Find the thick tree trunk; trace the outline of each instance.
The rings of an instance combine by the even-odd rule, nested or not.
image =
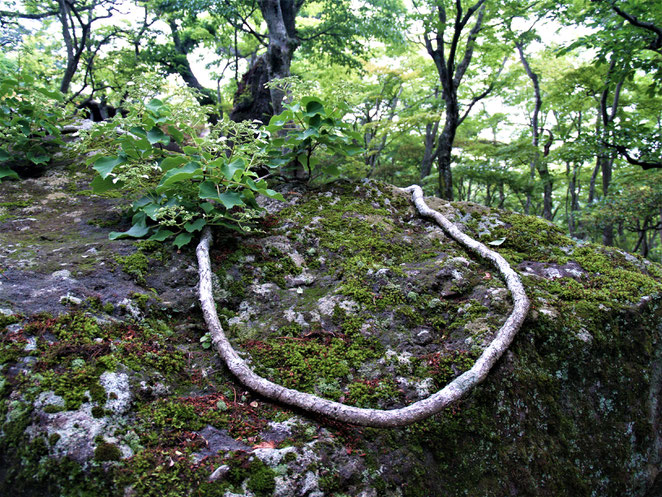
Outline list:
[[[266,124],[270,117],[281,112],[284,93],[281,89],[276,88],[266,89],[264,83],[290,76],[290,68],[293,55],[300,43],[295,28],[296,16],[302,4],[301,0],[258,0],[259,7],[268,29],[268,42],[266,54],[257,58],[243,77],[234,98],[234,107],[230,117],[235,121],[246,120],[258,120]]]
[[[265,85],[269,80],[266,58],[260,55],[255,61],[247,73],[244,74],[240,81],[234,97],[233,108],[229,118],[236,122],[247,120],[251,121],[257,120],[263,123],[267,123],[273,114],[273,110],[271,102],[271,94]]]
[[[503,210],[506,198],[506,197],[504,189],[504,184],[503,182],[499,182],[498,187],[499,199],[499,203],[498,208]]]
[[[603,141],[608,141],[610,132],[610,125],[614,122],[619,104],[620,97],[623,81],[618,82],[614,88],[613,98],[610,107],[608,104],[610,85],[616,65],[616,59],[613,59],[608,70],[605,82],[605,86],[601,96],[600,105],[600,115],[602,118],[601,126],[597,130]],[[599,154],[597,162],[599,163],[602,176],[602,180],[603,198],[607,198],[611,181],[614,159],[614,151],[603,146],[603,150]],[[603,227],[602,238],[602,243],[609,246],[613,245],[613,224],[609,223]]]
[[[596,164],[593,170],[590,181],[589,185],[589,189],[587,203],[591,204],[595,201],[596,197],[596,192],[595,188],[597,177],[597,175],[601,168],[601,165],[599,159],[596,159]]]
[[[67,55],[67,62],[61,82],[60,89],[61,93],[67,93],[77,69],[83,52],[86,46],[90,33],[91,23],[82,25],[79,39],[75,34],[75,27],[71,12],[71,6],[66,0],[58,0],[59,10],[58,15],[62,28],[62,33]]]
[[[438,155],[438,188],[439,196],[445,200],[452,201],[454,196],[453,193],[453,182],[451,165],[452,161],[451,153],[452,149],[452,138],[450,141],[448,139],[439,141],[443,144]]]
[[[457,95],[457,90],[472,60],[476,39],[482,27],[483,18],[485,11],[485,0],[479,0],[464,13],[460,0],[456,4],[456,10],[454,22],[449,22],[447,17],[446,8],[443,4],[437,4],[436,11],[439,22],[435,38],[436,48],[433,44],[429,31],[424,32],[424,37],[426,48],[436,65],[442,90],[442,94],[445,104],[445,116],[444,127],[438,142],[438,183],[439,195],[446,200],[453,200],[452,161],[452,148],[458,127],[466,117],[475,103],[488,95],[492,90],[492,84],[478,96],[473,98],[462,117],[460,117]],[[476,13],[476,21],[466,39],[464,54],[461,59],[457,61],[460,41],[462,37],[462,32]],[[448,48],[444,39],[446,29],[452,26],[453,30],[451,34],[452,39]]]
[[[266,56],[269,81],[290,77],[290,67],[293,55],[298,45],[294,27],[295,25],[296,9],[293,1],[281,0],[259,0],[260,9],[268,27],[269,35],[269,43]],[[269,90],[274,114],[281,113],[284,93],[281,89],[273,87]]]
[[[576,219],[575,214],[579,209],[579,201],[577,187],[578,164],[574,164],[572,168],[572,173],[569,174],[568,187],[568,192],[570,197],[568,219],[568,229],[571,236],[576,236]],[[571,166],[567,163],[568,173]]]
[[[446,116],[443,130],[439,138],[438,147],[438,187],[439,195],[444,199],[449,201],[453,200],[452,157],[452,149],[459,122],[459,111],[456,99],[450,95],[446,101]]]
[[[611,182],[613,165],[614,160],[613,157],[605,157],[601,162],[603,197],[606,198],[609,192],[609,187]],[[603,244],[607,246],[613,246],[614,240],[613,232],[614,228],[613,223],[609,223],[603,227],[602,240]]]

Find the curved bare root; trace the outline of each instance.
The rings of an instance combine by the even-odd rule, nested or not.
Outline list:
[[[493,340],[476,361],[472,368],[450,382],[442,389],[429,397],[402,408],[386,410],[358,408],[278,385],[254,373],[236,352],[225,335],[216,312],[212,291],[212,274],[209,256],[209,248],[212,241],[211,229],[206,227],[196,251],[198,260],[200,281],[199,296],[203,312],[214,346],[230,370],[243,385],[268,399],[344,422],[371,427],[392,427],[406,425],[434,415],[464,395],[480,382],[484,380],[492,367],[509,346],[526,317],[529,307],[529,302],[520,279],[504,258],[481,243],[465,235],[446,218],[426,205],[421,188],[414,184],[403,191],[412,194],[416,208],[421,215],[432,218],[455,240],[480,256],[491,261],[503,276],[513,297],[514,307],[510,315]]]

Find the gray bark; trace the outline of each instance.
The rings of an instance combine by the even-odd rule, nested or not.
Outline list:
[[[447,200],[453,200],[452,161],[452,149],[458,127],[466,117],[474,104],[491,93],[492,85],[480,95],[473,98],[464,115],[460,117],[457,90],[471,62],[476,39],[482,27],[483,18],[485,11],[485,0],[479,0],[464,13],[459,0],[456,3],[456,16],[454,21],[452,37],[447,54],[444,38],[447,21],[446,9],[443,5],[437,5],[437,14],[440,28],[435,37],[435,47],[428,31],[424,35],[426,48],[436,65],[442,89],[442,97],[445,103],[445,122],[438,143],[438,187],[440,196]],[[456,60],[462,33],[469,21],[478,11],[475,23],[469,33],[465,46],[465,52],[460,62]]]
[[[534,149],[534,155],[531,161],[530,168],[532,174],[537,171],[543,184],[543,217],[548,220],[552,220],[552,194],[553,190],[552,179],[546,163],[541,155],[539,148],[541,129],[539,123],[542,105],[542,100],[539,80],[539,76],[533,71],[528,62],[524,53],[522,43],[516,42],[516,47],[520,56],[520,59],[528,77],[531,81],[534,88],[534,108],[531,118],[532,142]],[[530,198],[528,198],[526,203],[530,206]]]
[[[267,25],[269,36],[269,42],[266,55],[269,81],[290,77],[290,67],[293,55],[300,43],[296,33],[295,24],[295,19],[302,2],[291,0],[258,0],[262,15]],[[284,93],[281,89],[272,87],[270,91],[273,114],[281,113]]]

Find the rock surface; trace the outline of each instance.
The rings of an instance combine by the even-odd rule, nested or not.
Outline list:
[[[363,429],[308,417],[257,398],[236,383],[210,349],[195,304],[196,268],[191,250],[179,252],[144,242],[108,242],[107,232],[121,228],[121,199],[95,197],[85,192],[88,173],[56,169],[41,178],[1,184],[0,209],[0,491],[3,495],[232,496],[407,496],[428,495],[655,496],[662,485],[660,415],[662,380],[662,268],[630,255],[592,245],[578,245],[545,221],[468,204],[429,201],[470,235],[484,242],[501,241],[496,247],[521,274],[534,307],[522,330],[486,381],[455,406],[429,420],[394,430]],[[217,307],[232,342],[258,372],[286,385],[359,406],[394,408],[427,396],[469,367],[511,309],[510,298],[495,270],[461,249],[433,225],[417,217],[407,198],[387,185],[368,183],[335,185],[317,192],[285,187],[286,203],[267,202],[260,233],[241,236],[217,233],[212,258],[217,279]]]

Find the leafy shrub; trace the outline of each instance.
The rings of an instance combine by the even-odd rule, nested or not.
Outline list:
[[[268,126],[262,127],[250,122],[235,123],[227,119],[222,120],[204,134],[207,124],[204,108],[199,106],[190,92],[181,91],[176,100],[151,99],[147,104],[142,104],[139,97],[126,116],[118,116],[112,121],[101,125],[88,135],[85,146],[95,142],[100,152],[88,161],[99,174],[91,184],[97,194],[121,188],[123,192],[134,192],[139,198],[131,204],[132,226],[128,231],[110,233],[110,239],[131,237],[162,241],[174,237],[174,243],[178,248],[187,244],[207,225],[221,226],[247,232],[259,211],[255,195],[261,195],[282,200],[282,196],[268,187],[266,179],[271,171],[279,168],[285,172],[305,168],[308,180],[323,174],[332,176],[337,174],[337,167],[329,157],[345,157],[362,151],[354,143],[361,138],[342,121],[342,110],[327,111],[319,98],[306,97],[291,105],[281,114],[272,118]]]
[[[112,135],[117,136],[106,144],[106,149],[119,148],[119,152],[109,155],[103,152],[89,159],[99,174],[91,184],[95,192],[100,193],[119,188],[140,192],[141,196],[132,205],[132,226],[127,232],[111,232],[110,239],[149,236],[151,240],[163,241],[173,236],[176,247],[186,246],[205,225],[218,225],[246,231],[259,209],[255,199],[256,194],[282,199],[281,195],[268,188],[266,181],[255,172],[256,166],[265,166],[266,137],[251,123],[234,123],[228,120],[222,121],[205,136],[200,136],[203,125],[199,118],[205,114],[199,109],[191,108],[189,113],[181,113],[181,106],[154,97],[145,105],[135,105],[127,116],[98,127],[91,135],[91,139]]]
[[[3,162],[11,161],[28,161],[35,165],[46,164],[52,157],[52,147],[63,144],[59,127],[64,117],[63,95],[59,91],[50,89],[26,72],[18,72],[4,61],[0,60],[0,181],[4,178],[18,179],[18,175]]]
[[[344,113],[340,108],[329,111],[320,99],[313,97],[303,97],[301,101],[286,106],[286,110],[280,114],[272,117],[266,129],[272,137],[269,143],[270,165],[275,166],[283,166],[286,171],[295,172],[301,168],[305,169],[309,181],[320,175],[337,176],[339,172],[337,162],[328,160],[331,156],[345,157],[355,155],[361,152],[362,148],[355,143],[362,141],[361,135],[351,130],[348,124],[343,121]]]

